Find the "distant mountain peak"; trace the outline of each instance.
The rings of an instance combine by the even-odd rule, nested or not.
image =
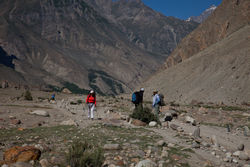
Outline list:
[[[211,6],[203,12],[202,13],[200,16],[193,16],[189,17],[186,21],[192,21],[196,22],[201,23],[204,21],[216,10],[217,6],[213,5]]]

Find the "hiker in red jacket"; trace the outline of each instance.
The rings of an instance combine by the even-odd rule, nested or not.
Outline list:
[[[87,97],[86,102],[88,106],[88,118],[91,118],[93,121],[94,117],[94,112],[96,105],[96,96],[94,91],[92,89]]]

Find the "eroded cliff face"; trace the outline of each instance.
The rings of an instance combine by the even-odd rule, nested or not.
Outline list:
[[[195,30],[182,40],[178,46],[171,54],[168,58],[165,65],[167,68],[177,64],[190,57],[210,46],[215,43],[223,39],[241,28],[245,25],[250,23],[250,0],[223,0],[222,4],[216,9],[212,15]]]

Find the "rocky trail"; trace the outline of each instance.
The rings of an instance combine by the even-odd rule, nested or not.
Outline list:
[[[50,93],[46,92],[32,91],[33,101],[25,101],[22,96],[23,90],[5,89],[0,89],[0,160],[2,160],[5,151],[13,146],[34,147],[41,151],[41,156],[38,163],[29,159],[28,163],[14,162],[5,164],[0,161],[1,166],[39,166],[46,167],[65,166],[69,165],[68,159],[65,157],[70,147],[76,140],[81,141],[86,141],[93,144],[102,147],[104,151],[104,162],[103,166],[118,167],[118,166],[139,167],[145,166],[150,167],[179,166],[210,167],[208,166],[230,167],[239,166],[246,167],[250,166],[250,108],[248,104],[244,104],[236,106],[228,106],[221,104],[205,104],[194,102],[189,105],[180,105],[172,102],[161,108],[160,120],[162,125],[153,122],[143,127],[140,121],[128,118],[134,109],[128,97],[124,96],[116,97],[97,97],[97,110],[94,121],[88,119],[86,106],[82,101],[86,97],[70,94],[56,94],[56,101],[49,101]],[[144,102],[144,107],[151,107],[150,102]],[[171,117],[172,121],[168,122],[164,121],[166,117]]]

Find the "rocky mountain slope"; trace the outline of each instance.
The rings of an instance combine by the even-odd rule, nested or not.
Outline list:
[[[187,19],[187,21],[193,21],[198,23],[202,23],[203,22],[214,12],[217,7],[214,5],[211,6],[211,7],[207,9],[203,12],[202,13],[200,16],[192,16]]]
[[[164,31],[160,34],[157,27],[148,32],[153,27],[144,28],[149,36],[140,36],[140,29],[137,27],[143,18],[149,20],[152,18],[147,15],[141,15],[139,21],[134,24],[128,24],[135,19],[130,10],[119,13],[119,9],[128,8],[126,5],[131,6],[132,1],[110,2],[114,5],[120,4],[119,6],[111,8],[117,10],[113,21],[100,11],[91,7],[84,0],[64,0],[60,1],[56,0],[42,1],[37,0],[31,1],[25,0],[21,1],[13,0],[0,2],[0,46],[2,51],[0,55],[2,64],[7,68],[11,68],[13,73],[19,77],[10,79],[8,75],[1,75],[0,80],[8,80],[14,82],[23,83],[36,87],[40,87],[44,85],[48,85],[60,87],[70,85],[78,90],[83,89],[82,91],[86,93],[86,89],[94,89],[103,94],[116,94],[128,91],[155,71],[174,47],[175,47],[177,42],[196,27],[196,23],[186,23],[173,18],[167,18],[149,9],[151,13],[166,20],[172,20],[173,23],[165,24],[164,22],[165,27],[170,27],[171,31],[166,37]],[[166,48],[166,43],[161,45],[161,51],[158,46],[148,46],[160,38],[165,39],[170,39]],[[2,62],[2,57],[6,57],[6,55],[16,58],[11,61],[11,67]],[[123,24],[115,20],[123,20],[121,13],[125,15],[132,15],[124,18],[129,23]],[[139,42],[139,37],[149,41],[147,45]],[[10,70],[1,69],[1,74],[8,74]],[[162,24],[160,20],[156,20],[159,22],[158,28]],[[138,8],[136,13],[142,13]],[[172,37],[178,33],[177,37]],[[143,5],[140,1],[138,4]]]
[[[215,102],[222,101],[225,103],[240,103],[245,101],[249,101],[250,95],[250,82],[249,78],[250,72],[250,58],[249,54],[250,48],[250,28],[249,24],[250,8],[250,1],[223,1],[222,5],[216,10],[208,20],[203,23],[193,32],[184,39],[168,59],[166,65],[168,69],[163,69],[150,79],[145,84],[150,93],[153,89],[158,89],[167,96],[168,100],[174,100],[188,103],[193,100],[209,102]]]
[[[220,6],[218,6],[217,10],[203,23],[196,29],[181,41],[177,48],[174,50],[168,58],[166,63],[166,67],[169,67],[182,61],[186,59],[203,50],[209,46],[219,41],[228,36],[234,32],[238,30],[250,22],[250,2],[246,0],[240,1],[237,0],[233,1],[228,1],[224,0]]]
[[[115,1],[109,0],[85,0],[98,11],[101,11],[106,18],[115,24],[117,28],[124,33],[125,33],[128,39],[137,46],[149,52],[166,57],[170,54],[180,41],[184,37],[188,34],[198,26],[198,24],[193,22],[186,22],[182,20],[171,17],[167,17],[159,13],[144,5],[144,3],[140,0],[119,0]]]

